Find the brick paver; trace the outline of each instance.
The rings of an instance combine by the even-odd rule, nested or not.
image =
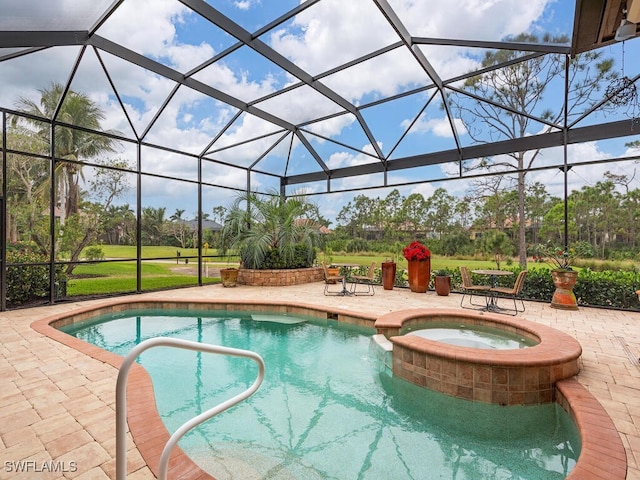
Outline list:
[[[87,356],[33,330],[30,323],[51,315],[75,311],[88,305],[105,304],[103,300],[63,304],[0,313],[0,450],[1,454],[0,479],[36,478],[40,479],[59,478],[94,479],[115,478],[115,385],[117,369],[107,363]],[[571,311],[552,309],[545,303],[526,302],[526,310],[520,317],[556,328],[576,338],[583,348],[581,370],[576,379],[593,394],[610,416],[626,450],[628,470],[626,480],[640,480],[640,313],[588,308]],[[224,288],[219,285],[137,295],[134,299],[222,300],[275,300],[324,306],[379,316],[385,313],[408,308],[446,308],[459,307],[459,294],[441,297],[432,292],[421,294],[402,289],[387,291],[378,286],[374,297],[325,297],[321,282],[288,287],[246,287]],[[154,477],[129,437],[128,479],[143,480]],[[37,467],[41,470],[35,477],[33,469]]]

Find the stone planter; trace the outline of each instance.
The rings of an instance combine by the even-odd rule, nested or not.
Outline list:
[[[551,273],[554,285],[556,289],[553,295],[550,306],[554,308],[568,310],[577,310],[578,308],[577,301],[573,289],[577,281],[578,272],[574,271],[569,271],[553,270]]]
[[[235,268],[226,268],[220,270],[221,280],[222,278],[222,283],[224,287],[236,287],[239,273],[239,270]]]
[[[243,268],[239,269],[238,283],[241,285],[264,286],[282,286],[295,285],[307,283],[320,282],[324,280],[324,273],[322,267],[308,267],[310,268],[286,269],[271,269],[265,270],[247,269]]]

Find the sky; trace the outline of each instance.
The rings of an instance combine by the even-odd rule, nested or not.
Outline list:
[[[330,169],[376,162],[375,148],[391,159],[455,148],[453,134],[437,96],[428,104],[430,92],[423,92],[377,106],[371,103],[429,84],[406,49],[397,49],[343,71],[324,75],[332,69],[400,40],[372,0],[322,0],[316,3],[287,0],[220,0],[208,2],[247,32],[255,32],[297,5],[306,6],[293,18],[260,34],[259,40],[313,76],[322,75],[321,81],[352,105],[374,105],[361,111],[377,142],[373,146],[353,114],[330,117],[342,108],[309,87],[297,87],[297,78],[245,46],[234,51],[220,61],[204,67],[205,62],[235,44],[236,40],[175,0],[126,0],[96,33],[186,75],[199,66],[192,78],[295,125],[328,115],[328,119],[305,126],[312,144]],[[182,86],[168,102],[163,114],[153,121],[160,105],[167,101],[175,83],[107,53],[96,54],[88,48],[75,74],[70,88],[87,94],[105,111],[104,128],[116,130],[131,138],[144,135],[145,141],[198,155],[216,137],[211,156],[224,162],[249,166],[259,158],[258,168],[280,173],[303,174],[317,168],[315,161],[299,141],[257,116],[241,114],[226,131],[221,129],[239,112],[232,105],[215,101],[194,90]],[[407,30],[417,37],[496,41],[524,32],[535,34],[571,35],[575,1],[564,0],[458,0],[453,8],[443,8],[438,0],[388,0]],[[21,97],[37,101],[40,91],[53,81],[65,84],[79,53],[79,47],[58,47],[0,62],[0,107],[13,108]],[[48,9],[36,0],[0,0],[0,29],[10,29],[26,21],[32,29],[86,28],[111,1],[50,0]],[[469,179],[432,183],[427,180],[457,175],[457,163],[389,173],[388,182],[398,184],[401,195],[420,193],[427,197],[440,186],[453,195],[464,195],[470,187]],[[151,177],[143,181],[143,195],[148,206],[166,206],[169,213],[181,207],[189,218],[195,214],[194,187]],[[452,78],[477,68],[486,50],[444,46],[419,47],[443,79]],[[192,158],[147,147],[143,148],[143,168],[148,172],[197,180],[197,164]],[[610,141],[585,143],[568,148],[570,158],[593,160],[640,154],[624,144],[639,139],[638,135]],[[640,42],[638,38],[602,49],[602,54],[615,60],[615,69],[632,78],[640,73]],[[637,161],[572,169],[569,176],[570,189],[602,181],[604,171],[633,176]],[[350,191],[313,197],[323,215],[332,220],[355,194],[384,198],[394,186],[362,192]],[[244,188],[247,180],[244,170],[208,164],[202,171],[204,181],[233,188]],[[552,195],[562,195],[563,177],[558,171],[530,172],[529,181],[543,182]],[[380,184],[381,174],[332,181],[331,190],[352,189]],[[227,189],[206,189],[206,205],[229,205],[232,194]],[[264,191],[279,187],[275,177],[254,174],[251,187]],[[536,166],[562,162],[563,148],[545,149]],[[556,107],[561,100],[555,85],[534,112]],[[457,117],[454,121],[462,146],[474,144],[463,123]],[[131,119],[132,129],[99,62],[104,63]],[[135,145],[123,144],[117,154],[123,158],[135,160]],[[325,191],[327,182],[303,185],[308,193]],[[627,119],[634,113],[616,111],[605,120]],[[288,86],[292,91],[274,98],[269,95]],[[595,114],[581,123],[588,125],[603,118]],[[533,122],[529,135],[539,133],[543,127]],[[630,188],[640,188],[640,173],[632,184]],[[10,51],[0,48],[0,58]],[[282,141],[269,150],[280,136]]]

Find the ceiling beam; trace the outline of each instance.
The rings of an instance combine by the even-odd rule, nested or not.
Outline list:
[[[66,46],[75,45],[85,45],[89,37],[88,31],[0,31],[0,48],[40,47]]]
[[[563,134],[561,130],[555,132],[485,144],[469,146],[463,148],[418,155],[388,161],[386,171],[395,171],[440,164],[481,158],[524,151],[528,151],[546,148],[559,147],[563,145]],[[571,129],[568,133],[567,140],[568,144],[574,144],[637,135],[637,131],[633,130],[631,120],[620,121]],[[378,162],[331,170],[331,179],[345,178],[380,173],[385,171]],[[306,174],[294,175],[284,179],[285,185],[293,185],[327,180],[324,171]]]

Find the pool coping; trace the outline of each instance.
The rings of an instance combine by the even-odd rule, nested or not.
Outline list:
[[[207,306],[226,309],[230,306],[237,310],[264,310],[304,314],[373,328],[377,317],[338,308],[328,308],[284,301],[220,300],[164,300],[160,298],[145,300],[118,298],[74,310],[49,316],[31,323],[31,328],[37,332],[86,355],[119,369],[124,357],[113,354],[58,330],[52,325],[65,319],[91,316],[97,314],[136,308],[175,308],[202,309]],[[575,421],[581,438],[581,453],[573,470],[566,478],[572,480],[625,480],[627,471],[627,457],[622,441],[612,420],[597,399],[573,377],[556,383],[556,400]],[[130,372],[127,387],[127,418],[129,429],[135,445],[152,473],[157,476],[160,456],[170,435],[158,414],[150,376],[142,366],[134,364]],[[177,446],[173,451],[169,465],[169,477],[177,476],[186,480],[202,480],[215,478],[205,472]]]

